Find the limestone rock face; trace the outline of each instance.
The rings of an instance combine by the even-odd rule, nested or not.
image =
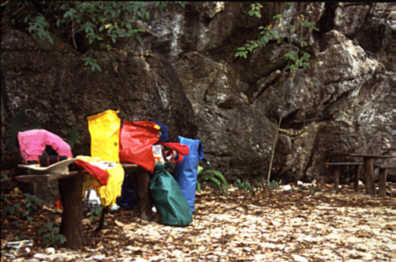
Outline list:
[[[163,11],[155,11],[149,23],[144,25],[146,31],[140,44],[133,40],[127,41],[111,52],[101,52],[90,50],[85,54],[97,58],[102,67],[102,72],[91,72],[85,68],[78,52],[59,39],[52,46],[13,28],[6,30],[1,38],[2,94],[2,133],[9,131],[9,139],[2,141],[2,147],[12,156],[9,145],[13,144],[13,124],[18,112],[23,111],[28,119],[22,122],[26,126],[40,126],[67,138],[74,126],[78,128],[78,139],[72,151],[89,154],[89,138],[86,116],[109,108],[118,109],[123,119],[136,120],[154,119],[169,125],[170,138],[175,142],[178,135],[202,139],[208,166],[223,172],[228,177],[266,177],[279,123],[279,138],[275,146],[272,174],[274,179],[285,181],[300,179],[308,180],[329,175],[323,164],[336,152],[385,153],[395,147],[392,135],[395,95],[394,88],[396,79],[394,62],[395,52],[392,46],[391,3],[263,3],[262,18],[248,16],[250,3],[222,2],[192,2],[183,7],[171,4]],[[303,36],[314,44],[305,50],[311,54],[310,67],[292,72],[286,69],[287,63],[283,56],[292,47],[285,41],[280,43],[272,42],[256,51],[246,59],[235,58],[236,49],[249,40],[257,39],[259,25],[274,24],[273,15],[282,14],[284,25],[296,23],[296,17],[303,13],[306,20],[315,22],[318,31],[308,32]],[[280,25],[274,25],[275,30],[279,30]],[[284,39],[290,36],[282,32]]]
[[[265,116],[262,103],[249,104],[247,98],[236,84],[238,81],[237,76],[230,66],[224,63],[219,63],[195,51],[184,55],[176,65],[187,96],[191,102],[199,129],[198,137],[204,141],[206,159],[221,169],[231,169],[239,173],[246,173],[259,175],[268,165],[272,138],[274,134],[274,125]]]
[[[177,139],[176,134],[187,136],[195,136],[197,131],[190,102],[183,93],[180,81],[172,66],[159,54],[147,53],[143,54],[122,50],[118,50],[111,53],[97,52],[90,54],[98,58],[98,63],[102,65],[102,72],[92,72],[83,67],[83,63],[72,49],[66,46],[59,50],[56,45],[50,49],[44,49],[39,46],[34,38],[15,30],[4,32],[2,39],[2,62],[4,86],[3,98],[5,109],[2,113],[5,119],[9,124],[15,117],[16,113],[22,110],[28,120],[17,128],[41,127],[55,133],[65,139],[69,137],[73,128],[77,129],[78,139],[73,147],[73,154],[90,154],[90,139],[86,117],[93,114],[109,109],[120,110],[119,116],[123,119],[132,121],[147,120],[155,120],[168,124],[172,139]],[[8,132],[5,125],[3,131],[7,138],[4,147],[8,153],[14,152],[16,148],[8,145],[14,145],[15,131]]]

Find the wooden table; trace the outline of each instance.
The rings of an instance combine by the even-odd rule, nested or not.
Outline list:
[[[387,178],[388,170],[392,169],[396,169],[396,164],[388,164],[383,165],[374,165],[380,169],[379,178],[380,179],[379,184],[379,196],[385,196],[385,187]]]
[[[336,192],[339,192],[339,188],[341,171],[341,166],[351,166],[356,165],[358,166],[354,177],[354,188],[356,192],[358,189],[359,174],[360,174],[361,165],[363,165],[363,162],[340,162],[336,161],[338,162],[325,162],[327,168],[331,166],[333,169],[334,167],[334,188]]]
[[[338,153],[334,155],[360,158],[364,159],[363,160],[364,173],[366,181],[365,185],[366,187],[366,192],[371,195],[375,195],[374,178],[374,161],[377,159],[383,159],[396,158],[396,156],[390,155],[386,155],[364,154],[358,154]],[[380,178],[380,192],[384,195],[385,190],[384,175],[386,176],[386,172],[380,172],[381,177]],[[338,168],[338,172],[340,172]]]
[[[89,174],[84,171],[69,171],[69,167],[78,158],[72,158],[66,160],[60,161],[47,167],[40,167],[32,165],[18,165],[18,167],[28,170],[29,174],[15,177],[18,181],[34,183],[40,183],[56,180],[59,182],[59,190],[63,208],[60,233],[64,235],[66,239],[65,246],[72,249],[79,249],[83,247],[82,234],[82,227],[81,223],[82,213],[82,190],[83,176]],[[135,168],[139,166],[134,164],[122,163],[123,168]]]

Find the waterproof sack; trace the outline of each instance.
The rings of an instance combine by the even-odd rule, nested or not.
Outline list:
[[[87,117],[88,123],[89,132],[91,137],[91,156],[95,157],[99,157],[105,161],[119,162],[119,143],[120,123],[120,119],[118,116],[118,111],[110,110],[106,110],[106,111]]]
[[[116,199],[121,196],[122,189],[122,185],[124,178],[124,170],[121,164],[113,162],[116,165],[106,170],[109,174],[109,177],[107,185],[99,187],[96,191],[100,198],[102,206],[106,207],[111,206],[109,207],[113,206],[116,202]]]
[[[46,167],[51,165],[57,162],[62,161],[68,159],[64,156],[54,155],[50,155],[44,154],[40,156],[39,157],[39,165],[42,167]]]
[[[95,170],[90,167],[90,171],[96,172],[99,169],[108,173],[107,185],[101,185],[100,180],[96,177],[90,172],[91,175],[85,176],[83,181],[82,190],[83,195],[85,195],[85,192],[90,189],[94,189],[99,197],[103,207],[111,207],[116,203],[116,199],[121,196],[122,185],[124,178],[125,173],[122,165],[119,163],[107,161],[103,161],[100,157],[81,156],[77,156],[78,159],[87,162],[92,166],[99,168]]]
[[[137,207],[137,200],[136,191],[132,184],[130,180],[130,176],[126,175],[123,182],[122,187],[121,196],[117,198],[116,203],[121,207],[125,209],[129,210],[133,209]]]
[[[166,170],[165,165],[156,165],[154,173],[150,181],[150,190],[153,202],[160,216],[160,220],[162,224],[176,226],[185,226],[189,225],[192,221],[192,213],[190,207],[186,201],[183,195],[177,182],[171,174]]]
[[[67,159],[67,157],[65,156],[59,156],[58,154],[51,146],[47,145],[42,155],[39,156],[39,165],[42,167],[46,167],[51,165],[57,162],[62,161]]]
[[[178,136],[178,140],[180,144],[183,144],[188,146],[190,150],[189,154],[184,156],[182,161],[176,164],[174,171],[176,179],[179,184],[184,196],[193,213],[194,209],[195,196],[197,177],[197,172],[199,161],[203,159],[204,155],[203,148],[201,143],[199,139],[192,139]]]
[[[168,142],[164,143],[158,143],[163,146],[163,154],[166,160],[171,162],[173,164],[181,162],[184,156],[184,155],[188,155],[190,150],[188,146],[178,143],[171,142]]]
[[[93,177],[95,178],[100,185],[107,185],[108,180],[109,176],[108,172],[104,169],[100,167],[94,165],[87,161],[81,159],[77,159],[74,163],[75,165],[80,167],[86,171]]]
[[[121,127],[120,136],[120,146],[119,157],[121,162],[124,162],[136,164],[142,167],[152,173],[154,172],[155,159],[153,155],[152,146],[159,140],[160,134],[159,127],[154,123],[150,121],[139,121],[133,122],[124,120]]]
[[[159,140],[159,142],[168,142],[168,126],[164,124],[162,124],[157,121],[153,120],[152,122],[153,122],[159,126],[160,128],[161,133],[159,134],[161,134]]]
[[[61,138],[57,135],[50,132],[44,129],[33,129],[29,130],[20,132],[19,131],[17,136],[20,150],[21,157],[25,162],[34,161],[39,162],[39,158],[44,152],[49,145],[53,150],[59,155],[67,158],[71,158],[72,154],[71,147]]]

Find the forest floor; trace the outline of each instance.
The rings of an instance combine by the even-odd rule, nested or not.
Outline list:
[[[61,211],[52,206],[41,205],[35,213],[29,216],[18,213],[18,208],[26,213],[29,209],[26,204],[33,202],[24,200],[23,194],[15,188],[7,194],[2,211],[10,205],[15,206],[15,210],[2,217],[1,250],[1,261],[184,261],[371,261],[396,261],[396,197],[389,195],[383,198],[366,195],[362,186],[357,194],[350,186],[343,186],[341,192],[335,193],[331,185],[315,187],[306,183],[298,186],[280,186],[253,194],[231,186],[228,197],[219,194],[210,188],[205,188],[201,193],[197,193],[192,225],[185,227],[176,227],[161,225],[158,217],[150,222],[139,219],[135,210],[118,209],[107,214],[105,228],[99,233],[95,234],[93,230],[98,224],[98,216],[83,217],[84,237],[85,244],[83,249],[77,251],[55,246],[45,241],[45,233],[54,232],[60,224]],[[7,247],[7,243],[17,240],[32,240],[32,245],[27,247],[13,248]],[[47,239],[56,239],[46,234]],[[52,220],[53,227],[48,226]]]

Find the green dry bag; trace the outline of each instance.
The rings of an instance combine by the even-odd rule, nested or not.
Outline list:
[[[189,225],[192,221],[192,214],[191,209],[184,197],[179,185],[172,175],[166,170],[165,165],[156,165],[155,168],[154,173],[151,179],[150,184],[150,189],[153,201],[156,208],[160,215],[161,223],[168,225],[177,226],[185,226]]]

